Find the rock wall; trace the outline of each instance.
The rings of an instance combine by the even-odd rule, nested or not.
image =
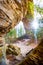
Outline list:
[[[0,35],[4,33],[4,34],[10,31],[10,29],[17,25],[19,22],[21,20],[26,16],[27,12],[28,5],[27,4],[29,3],[27,2],[32,0],[25,0],[21,0],[21,4],[19,1],[20,0],[0,0]]]

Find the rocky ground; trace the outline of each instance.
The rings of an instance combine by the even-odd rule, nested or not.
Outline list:
[[[12,61],[10,61],[10,65],[15,64],[15,65],[21,61],[27,56],[25,55],[29,55],[27,54],[39,44],[31,43],[28,42],[31,40],[28,39],[23,39],[25,40],[18,41],[12,45],[15,45],[19,47],[21,51],[20,53],[22,54],[19,55],[15,57],[17,58]],[[14,58],[14,57],[13,56],[13,58]]]

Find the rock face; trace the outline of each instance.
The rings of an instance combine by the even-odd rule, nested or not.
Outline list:
[[[10,45],[7,46],[6,53],[8,55],[13,54],[11,55],[16,55],[16,56],[20,54],[21,51],[20,48],[15,45],[10,44]]]
[[[4,0],[0,1],[0,33],[4,33],[7,32],[14,26],[19,22],[17,21],[20,21],[23,15],[23,13],[21,9],[22,8],[20,3],[18,1],[14,0]]]
[[[43,39],[42,39],[38,46],[32,51],[31,51],[25,59],[19,64],[17,65],[43,65]]]
[[[27,12],[28,5],[27,7],[28,1],[34,1],[32,0],[19,0],[21,1],[17,0],[0,0],[0,35],[3,34],[4,34],[10,31],[10,29],[17,25],[19,22],[21,20],[26,16]]]

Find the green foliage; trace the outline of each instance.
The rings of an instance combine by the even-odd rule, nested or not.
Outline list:
[[[39,18],[39,23],[43,23],[43,18],[41,18],[40,20]]]
[[[27,32],[26,30],[26,33],[31,35],[33,32],[32,30],[28,30]]]
[[[35,5],[35,7],[38,13],[39,12],[41,14],[43,14],[43,8],[39,8],[41,7]]]
[[[28,4],[28,8],[27,17],[29,18],[33,18],[34,16],[34,3],[30,1],[29,0],[27,6]]]
[[[34,38],[34,32],[31,28],[30,30],[27,30],[26,32],[33,40]]]
[[[17,34],[16,29],[12,29],[5,37],[6,42],[9,43],[10,43],[16,39]]]
[[[19,29],[18,27],[18,31],[16,29],[13,29],[6,35],[5,40],[6,38],[6,42],[10,43],[16,39],[17,38],[17,34],[19,38],[20,37],[23,35],[24,32],[23,31],[22,25]],[[18,34],[16,33],[18,32]]]
[[[15,39],[16,37],[16,29],[12,29],[7,35],[11,37],[14,36]]]
[[[39,39],[43,37],[43,26],[41,29],[40,27],[37,33],[37,38]]]

